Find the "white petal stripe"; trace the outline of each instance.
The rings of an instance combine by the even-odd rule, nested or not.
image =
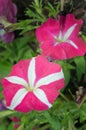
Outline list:
[[[63,72],[62,71],[60,72],[51,74],[40,79],[36,84],[35,88],[37,88],[43,85],[47,85],[51,83],[64,78]]]
[[[33,92],[36,97],[43,103],[46,104],[49,108],[53,105],[50,103],[49,102],[46,95],[44,91],[40,89],[37,89],[37,90]]]
[[[22,101],[27,94],[29,92],[23,88],[24,89],[19,89],[13,98],[11,103],[10,106],[7,107],[7,108],[12,110],[16,108]]]
[[[58,39],[62,39],[62,32],[61,29],[59,35]]]
[[[33,87],[34,86],[34,82],[36,77],[35,70],[35,58],[32,58],[32,61],[31,59],[30,64],[28,70],[28,78],[30,87]]]
[[[67,31],[64,36],[63,41],[66,41],[72,33],[75,28],[77,24],[74,24],[74,25],[70,27]]]
[[[74,48],[78,49],[78,47],[73,41],[69,40],[65,41],[74,47]]]
[[[23,85],[24,86],[28,86],[28,84],[24,79],[17,76],[8,76],[10,77],[6,77],[5,79],[14,84]]]

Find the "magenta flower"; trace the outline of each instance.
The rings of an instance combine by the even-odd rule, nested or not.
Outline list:
[[[79,31],[81,26],[83,23],[84,22],[80,19],[81,20],[76,20],[74,16],[75,15],[69,14],[67,15],[65,16],[67,17],[61,16],[60,16],[58,20],[57,20],[50,18],[38,28],[37,28],[36,32],[36,36],[40,44],[40,46],[42,50],[43,55],[47,56],[48,57],[52,57],[50,58],[60,60],[72,58],[76,56],[81,56],[85,54],[86,52],[86,44],[79,35]]]
[[[3,42],[12,42],[14,38],[14,33],[12,32],[7,32],[5,28],[11,24],[11,23],[15,23],[17,19],[16,20],[17,9],[16,5],[14,3],[13,4],[11,0],[0,0],[0,38],[1,38]]]
[[[51,107],[54,101],[59,94],[59,90],[63,88],[64,86],[64,76],[61,67],[57,64],[49,62],[46,59],[39,55],[39,56],[36,57],[31,59],[32,60],[21,60],[20,62],[13,66],[12,70],[9,76],[3,79],[2,80],[2,84],[4,88],[4,93],[3,91],[5,98],[7,107],[10,109],[15,110],[22,112],[28,112],[32,110],[39,110],[37,111],[45,110]]]

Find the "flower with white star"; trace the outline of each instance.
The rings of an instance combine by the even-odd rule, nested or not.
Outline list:
[[[51,107],[52,105],[52,104],[59,94],[59,92],[64,86],[64,75],[62,71],[62,69],[59,64],[48,62],[48,60],[43,57],[39,55],[40,56],[35,57],[30,60],[22,60],[18,63],[13,66],[12,69],[12,70],[9,76],[2,79],[2,84],[4,88],[4,92],[3,92],[6,102],[7,108],[11,109],[12,110],[16,110],[22,112],[28,112],[32,110],[39,110],[37,111],[45,110]]]
[[[86,44],[83,39],[79,36],[79,32],[82,24],[83,24],[83,22],[80,18],[80,20],[75,19],[74,15],[72,14],[68,14],[65,16],[59,16],[59,18],[58,20],[51,18],[50,17],[47,21],[37,28],[36,32],[36,36],[40,44],[40,47],[42,51],[42,54],[46,56],[47,57],[51,57],[52,59],[59,60],[68,59],[78,56],[83,56],[86,52]]]

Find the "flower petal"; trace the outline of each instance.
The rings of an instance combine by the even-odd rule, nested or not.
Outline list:
[[[47,21],[43,23],[40,27],[36,29],[36,36],[38,40],[40,43],[44,43],[46,41],[53,41],[54,40],[54,36],[57,36],[59,33],[60,28],[60,24],[59,21],[52,18],[48,18],[50,19],[47,19]]]
[[[74,30],[73,29],[72,35],[77,36],[77,34],[78,34],[83,23],[83,20],[81,19],[76,19],[74,15],[72,14],[68,14],[65,16],[61,16],[59,17],[63,17],[65,18],[61,18],[60,21],[60,22],[62,26],[62,31],[64,36],[65,34],[69,28],[73,26],[74,24],[78,24],[77,25]],[[62,22],[62,20],[63,20],[63,21]]]
[[[74,47],[74,48],[78,49],[78,46],[71,40],[69,40],[65,41]]]
[[[72,33],[74,30],[77,24],[75,24],[71,26],[67,31],[64,36],[63,41],[66,41]]]
[[[13,40],[15,36],[16,35],[12,32],[6,32],[5,34],[1,36],[3,43],[9,42],[8,43],[13,41]]]
[[[60,60],[68,58],[67,57],[66,52],[65,51],[63,47],[62,48],[62,44],[56,44],[56,47],[54,43],[53,45],[50,43],[46,42],[40,46],[42,50],[42,54],[46,56],[46,57],[50,57],[55,60],[56,59]]]
[[[57,38],[62,39],[62,31],[60,29],[59,37]]]
[[[16,84],[24,86],[28,86],[27,82],[22,78],[21,78],[17,76],[9,76],[11,77],[6,77],[5,79],[14,84]]]
[[[51,74],[40,79],[36,84],[35,88],[37,88],[43,85],[47,85],[51,83],[64,78],[63,72],[62,71],[60,72]]]
[[[13,98],[11,103],[10,106],[7,107],[7,108],[12,110],[16,108],[22,101],[27,94],[29,92],[27,91],[23,88],[24,89],[19,89]]]
[[[28,78],[30,86],[31,87],[35,86],[34,85],[34,82],[36,77],[35,70],[35,58],[32,58],[32,59],[29,65],[28,72]]]
[[[50,108],[52,106],[50,102],[49,104],[49,102],[46,95],[44,91],[40,89],[35,89],[37,90],[33,92],[36,97],[43,103],[45,104]]]
[[[69,40],[67,41],[63,44],[62,45],[62,46],[65,51],[67,55],[68,60],[70,58],[72,58],[77,56],[81,56],[85,55],[86,51],[86,45],[82,38],[80,37],[76,37],[75,40],[74,38],[72,43],[73,44],[69,43]],[[76,43],[76,46],[72,45],[75,44]],[[71,41],[72,41],[72,40],[71,39]]]

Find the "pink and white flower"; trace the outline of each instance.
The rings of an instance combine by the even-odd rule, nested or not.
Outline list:
[[[19,63],[15,64],[12,68],[12,70],[9,76],[2,79],[2,84],[4,88],[4,92],[3,93],[5,97],[7,107],[12,110],[16,110],[22,112],[28,112],[32,110],[39,110],[37,111],[45,110],[51,107],[54,101],[59,94],[59,90],[63,88],[64,86],[64,76],[62,70],[62,69],[59,64],[48,62],[49,61],[40,55],[36,57],[31,59],[32,60],[21,60]]]
[[[40,46],[42,50],[42,54],[48,57],[50,57],[54,59],[60,60],[72,58],[77,56],[81,56],[85,54],[86,52],[86,44],[79,35],[79,33],[81,26],[83,23],[83,22],[80,18],[80,20],[75,19],[74,15],[73,14],[69,14],[64,17],[65,16],[59,16],[59,18],[60,19],[56,20],[52,18],[50,18],[38,28],[37,28],[36,32],[36,36],[40,44]]]

